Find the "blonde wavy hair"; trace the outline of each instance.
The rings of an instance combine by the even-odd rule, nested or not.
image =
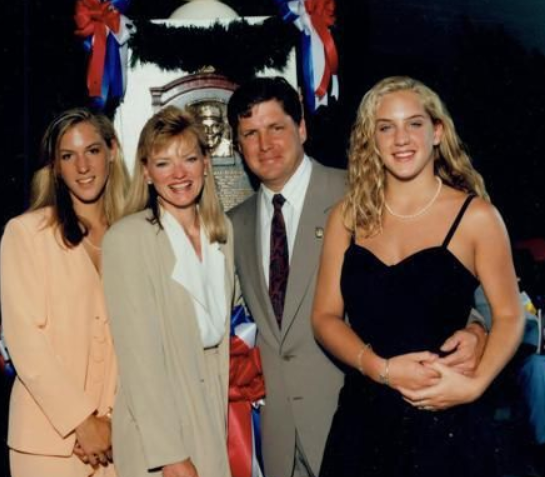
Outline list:
[[[364,96],[359,106],[356,121],[351,132],[349,152],[348,177],[348,190],[342,205],[344,224],[351,233],[362,232],[364,237],[369,237],[380,233],[383,213],[386,176],[384,165],[379,153],[375,138],[376,120],[376,112],[382,98],[387,94],[399,91],[412,91],[418,95],[423,106],[434,124],[442,124],[443,133],[440,143],[435,149],[436,155],[434,165],[435,173],[448,185],[456,189],[488,199],[483,179],[473,167],[469,156],[456,132],[452,118],[444,104],[436,93],[418,80],[404,76],[395,76],[383,79],[370,89]]]
[[[82,123],[88,123],[93,126],[110,150],[116,146],[116,151],[110,159],[109,174],[104,191],[104,206],[106,219],[109,226],[121,217],[125,207],[125,197],[128,187],[128,175],[123,158],[121,146],[111,121],[103,114],[93,112],[86,108],[75,108],[63,112],[50,123],[43,136],[41,146],[41,157],[42,167],[36,171],[32,179],[31,190],[30,210],[34,210],[44,207],[52,206],[53,212],[48,226],[57,226],[61,229],[63,241],[69,248],[78,245],[88,232],[86,224],[76,216],[68,188],[59,173],[59,149],[62,138],[73,127]]]
[[[168,106],[158,112],[147,121],[140,134],[137,150],[133,176],[127,202],[126,215],[138,212],[148,208],[152,211],[150,221],[161,226],[158,197],[153,185],[147,183],[144,170],[150,156],[156,151],[164,147],[177,136],[190,134],[195,137],[203,155],[209,156],[204,133],[192,115],[174,106]],[[212,167],[211,161],[209,159],[204,180],[204,186],[197,202],[200,218],[211,242],[225,243],[227,239],[227,226],[223,210],[218,197]]]

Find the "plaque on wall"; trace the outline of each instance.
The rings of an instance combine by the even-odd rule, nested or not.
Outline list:
[[[227,106],[229,99],[237,85],[223,76],[213,73],[202,73],[198,74],[185,75],[162,86],[149,88],[152,98],[152,107],[155,112],[168,105],[175,105],[192,113],[202,126],[210,152],[215,179],[223,209],[228,210],[241,202],[253,193],[254,189],[244,168],[241,157],[236,151],[233,141],[233,136],[227,118]]]

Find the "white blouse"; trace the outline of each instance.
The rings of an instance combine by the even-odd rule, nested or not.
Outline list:
[[[225,293],[225,258],[218,243],[211,244],[203,226],[200,227],[200,234],[202,263],[197,255],[193,246],[180,223],[169,213],[163,209],[161,219],[163,227],[167,235],[175,255],[176,261],[171,278],[184,287],[191,295],[204,348],[208,348],[216,346],[220,343],[225,333],[225,323],[227,308]]]

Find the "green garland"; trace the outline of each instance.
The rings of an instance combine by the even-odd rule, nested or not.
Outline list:
[[[128,42],[132,52],[132,62],[153,63],[164,70],[180,69],[189,73],[194,73],[205,67],[212,66],[218,74],[222,74],[237,83],[247,80],[264,68],[283,70],[287,63],[290,51],[299,43],[300,34],[296,27],[291,24],[286,24],[280,17],[270,17],[260,24],[252,25],[243,20],[238,20],[226,25],[215,23],[210,28],[194,27],[175,27],[153,23],[147,20],[135,20],[136,31]]]

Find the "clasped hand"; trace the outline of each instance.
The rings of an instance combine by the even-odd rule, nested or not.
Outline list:
[[[412,389],[400,386],[396,389],[402,394],[405,401],[420,409],[432,411],[444,410],[457,405],[471,402],[478,398],[482,392],[480,384],[478,380],[471,376],[467,376],[454,369],[447,366],[438,361],[421,365],[429,371],[437,373],[436,382],[430,386],[418,389]]]
[[[94,467],[101,465],[105,466],[112,461],[111,438],[111,421],[106,417],[99,417],[95,415],[91,415],[75,429],[76,441],[74,448],[74,454],[78,456],[82,462],[88,463]]]
[[[482,392],[478,380],[472,376],[481,358],[486,340],[484,331],[479,325],[455,332],[442,346],[441,351],[449,354],[441,359],[438,355],[426,351],[401,355],[390,359],[390,385],[401,393],[404,399],[412,405],[421,409],[437,411],[445,409],[477,399]]]

